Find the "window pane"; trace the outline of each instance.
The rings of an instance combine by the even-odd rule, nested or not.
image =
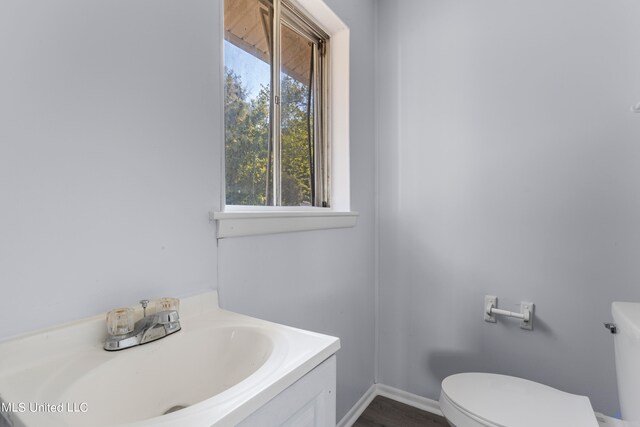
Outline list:
[[[313,43],[285,25],[281,25],[281,116],[282,174],[281,178],[282,194],[282,205],[287,206],[313,205],[314,196],[313,192],[314,170],[313,110],[314,102],[312,91],[313,83]]]
[[[226,205],[262,205],[269,204],[270,160],[270,100],[271,96],[270,79],[271,55],[270,28],[272,20],[272,9],[267,2],[256,0],[225,0],[224,5],[224,19],[225,33],[224,52],[225,74],[225,133]]]

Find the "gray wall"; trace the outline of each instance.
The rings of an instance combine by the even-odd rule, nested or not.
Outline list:
[[[340,420],[373,383],[374,365],[374,78],[374,4],[371,0],[325,1],[350,28],[350,109],[351,202],[353,210],[361,212],[356,228],[220,240],[219,246],[219,290],[222,305],[235,311],[294,326],[334,335],[341,338],[342,347],[337,356],[338,381],[337,386],[337,416]]]
[[[629,113],[629,106],[640,101],[640,45],[638,39],[640,3],[628,0],[544,0],[540,1],[380,0],[379,4],[378,133],[380,144],[380,382],[437,400],[440,381],[451,373],[476,370],[518,375],[571,392],[590,396],[595,409],[612,414],[618,411],[612,341],[600,323],[609,319],[612,300],[640,300],[640,116]],[[506,319],[494,325],[482,321],[483,294],[497,294],[501,308],[514,309],[521,299],[536,302],[535,331],[520,330],[517,321]]]
[[[0,283],[3,298],[0,338],[109,310],[114,307],[131,304],[144,297],[187,296],[215,287],[216,240],[206,213],[219,201],[219,163],[220,96],[218,60],[220,50],[217,2],[157,0],[114,1],[104,0],[5,0],[0,3]]]
[[[208,223],[207,211],[219,209],[221,181],[221,55],[220,2],[207,0],[92,0],[8,0],[0,2],[0,196],[0,283],[3,293],[0,340],[20,333],[101,312],[148,297],[171,295],[182,297],[218,287],[223,307],[260,317],[339,336],[343,347],[338,356],[338,417],[342,417],[373,382],[374,162],[373,158],[374,6],[373,0],[329,1],[330,5],[351,28],[351,179],[352,207],[362,213],[356,228],[226,240],[217,248],[214,227]]]

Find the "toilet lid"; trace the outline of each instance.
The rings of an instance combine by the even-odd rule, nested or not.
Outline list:
[[[567,393],[542,384],[510,376],[484,373],[463,373],[447,377],[442,383],[442,393],[458,410],[488,426],[505,427],[564,427],[568,426],[599,427],[588,397]]]

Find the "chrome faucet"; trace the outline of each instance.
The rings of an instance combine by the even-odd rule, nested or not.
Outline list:
[[[181,328],[177,309],[164,310],[153,314],[147,315],[146,310],[150,300],[140,300],[143,310],[143,318],[139,320],[133,326],[133,309],[116,309],[108,313],[107,317],[108,335],[104,344],[104,349],[108,351],[113,351],[120,350],[154,341],[179,331]]]

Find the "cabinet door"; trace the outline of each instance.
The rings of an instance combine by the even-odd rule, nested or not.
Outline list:
[[[335,409],[336,357],[332,356],[271,400],[247,418],[237,425],[240,427],[335,427]]]

